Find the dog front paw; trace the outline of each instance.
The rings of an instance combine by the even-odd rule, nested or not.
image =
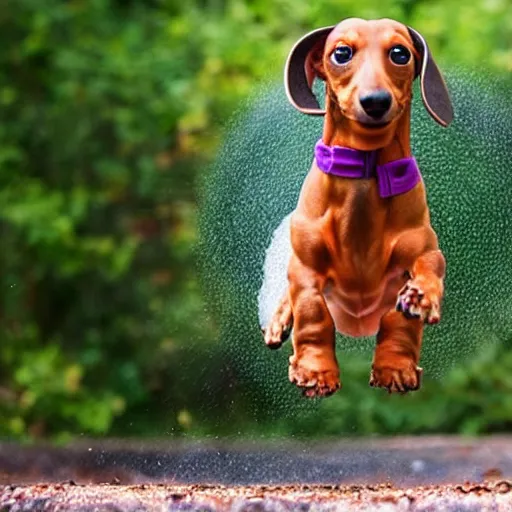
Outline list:
[[[381,367],[377,365],[373,365],[370,377],[369,385],[373,387],[379,387],[387,389],[389,393],[397,392],[402,394],[410,391],[414,391],[419,389],[421,385],[421,377],[424,370],[412,362],[392,367]]]
[[[289,380],[298,387],[302,388],[304,396],[309,398],[324,397],[330,396],[340,389],[341,385],[339,377],[339,370],[337,367],[324,369],[312,369],[304,366],[292,356],[290,359],[289,374]]]
[[[437,292],[429,289],[421,283],[415,280],[409,280],[400,291],[397,298],[396,310],[401,312],[408,318],[420,318],[425,322],[429,324],[437,324],[440,320],[440,298]]]

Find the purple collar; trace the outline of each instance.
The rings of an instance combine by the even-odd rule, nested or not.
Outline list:
[[[326,146],[320,138],[315,147],[315,156],[318,168],[327,174],[349,178],[369,179],[376,176],[380,197],[385,198],[405,193],[416,186],[422,178],[415,159],[411,157],[401,159],[377,166],[377,151],[364,151],[338,146]]]

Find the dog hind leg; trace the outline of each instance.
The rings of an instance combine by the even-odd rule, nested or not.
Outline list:
[[[322,292],[322,277],[312,269],[302,264],[297,257],[292,257],[290,264],[289,295],[293,313],[293,354],[290,358],[289,375],[290,381],[303,389],[305,396],[310,397],[323,397],[331,395],[340,388],[339,371],[335,350],[335,326]]]
[[[293,316],[288,290],[283,297],[268,326],[263,331],[265,343],[269,348],[274,349],[280,348],[283,343],[289,338],[293,323]]]
[[[392,310],[383,316],[377,338],[377,343],[374,355],[370,380],[370,386],[386,388],[390,393],[395,392],[403,393],[419,389],[421,382],[422,369],[418,367],[423,331],[423,320],[419,318],[406,318],[400,311]]]
[[[443,294],[443,281],[446,263],[442,252],[436,247],[426,251],[415,260],[410,272],[411,277],[399,293],[397,298],[396,309],[388,312],[381,320],[370,380],[370,386],[387,388],[389,392],[405,392],[420,389],[422,370],[418,366],[424,323],[434,324],[440,321],[440,306]],[[437,246],[437,240],[433,231],[429,229],[430,243],[431,248]],[[425,233],[421,231],[420,236],[425,237]],[[408,241],[412,240],[409,233]]]

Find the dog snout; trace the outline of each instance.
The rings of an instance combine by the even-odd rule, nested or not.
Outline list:
[[[362,95],[359,99],[361,105],[366,114],[375,120],[379,120],[387,113],[391,106],[392,102],[392,96],[386,89],[380,89],[370,93]]]

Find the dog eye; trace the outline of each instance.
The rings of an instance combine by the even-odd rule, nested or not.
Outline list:
[[[392,62],[398,65],[404,65],[408,63],[411,57],[410,51],[405,47],[401,45],[393,46],[389,52],[389,56]]]
[[[341,65],[345,64],[350,61],[353,55],[353,51],[350,46],[342,45],[344,46],[339,46],[335,49],[331,55],[331,61],[336,65]]]

